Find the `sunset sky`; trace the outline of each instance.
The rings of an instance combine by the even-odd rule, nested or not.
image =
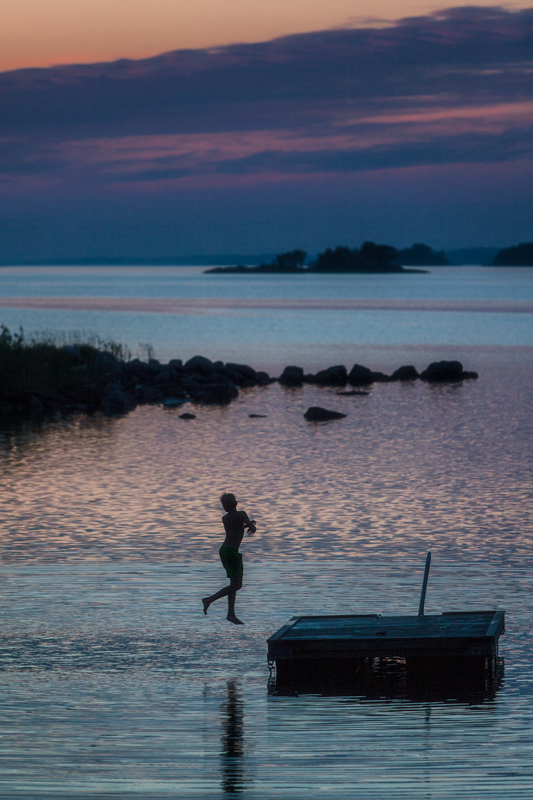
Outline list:
[[[502,246],[533,239],[532,212],[533,10],[517,4],[505,8],[476,5],[443,9],[419,2],[269,1],[252,5],[241,0],[197,0],[194,5],[178,0],[46,0],[4,0],[0,89],[0,260],[130,255],[139,257],[234,252],[268,252],[300,246],[310,251],[341,243],[353,246],[368,238],[402,246],[423,240],[436,247]]]
[[[238,43],[258,42],[290,34],[347,26],[385,24],[404,17],[425,15],[440,10],[443,4],[412,0],[298,0],[193,0],[78,0],[3,0],[0,34],[0,70],[11,70],[29,66],[49,66],[57,64],[109,61],[121,58],[138,59],[177,49],[202,48]],[[511,2],[505,8],[527,8],[529,3]],[[483,6],[483,2],[473,1],[467,6]],[[446,6],[468,5],[457,2]]]

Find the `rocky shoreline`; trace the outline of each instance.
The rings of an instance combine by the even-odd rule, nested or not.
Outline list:
[[[74,413],[101,413],[108,416],[124,415],[143,404],[162,404],[168,408],[179,407],[186,403],[201,405],[228,405],[238,397],[241,389],[267,386],[277,381],[284,387],[297,388],[307,384],[328,387],[368,387],[375,383],[421,380],[431,383],[457,382],[478,377],[477,373],[465,371],[459,361],[433,362],[420,374],[413,365],[402,365],[389,376],[356,363],[349,372],[344,365],[336,365],[312,374],[305,373],[300,366],[287,366],[279,377],[272,377],[245,364],[216,362],[198,355],[183,363],[181,359],[172,359],[165,365],[154,359],[121,361],[110,353],[90,349],[91,361],[87,363],[87,348],[74,346],[60,348],[62,360],[68,363],[67,375],[64,368],[57,391],[34,388],[19,380],[20,388],[8,390],[0,374],[0,417],[37,418],[52,415]],[[47,385],[54,384],[54,374],[47,375]],[[342,394],[366,394],[361,390],[355,389]]]

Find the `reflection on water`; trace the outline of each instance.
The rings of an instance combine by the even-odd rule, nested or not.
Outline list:
[[[218,497],[222,491],[233,491],[259,524],[259,535],[245,541],[245,559],[329,556],[367,558],[386,553],[408,559],[430,549],[450,557],[530,559],[533,545],[530,511],[533,492],[533,452],[530,446],[533,423],[533,370],[513,365],[486,370],[479,381],[450,386],[379,384],[366,396],[338,396],[334,390],[308,386],[301,390],[284,390],[277,385],[245,392],[228,408],[194,408],[198,418],[186,423],[177,413],[157,407],[142,407],[124,418],[78,417],[40,425],[26,424],[0,434],[3,527],[0,538],[0,558],[5,562],[92,560],[127,560],[210,559],[215,557],[221,531]],[[346,419],[328,424],[307,424],[302,413],[312,404],[346,412]],[[249,413],[267,414],[266,418],[250,419]]]
[[[418,702],[425,701],[457,701],[470,704],[478,704],[495,697],[504,677],[504,659],[499,657],[494,674],[486,663],[450,658],[445,656],[437,659],[425,658],[416,665],[407,663],[404,658],[378,657],[363,659],[308,659],[295,665],[290,671],[284,666],[284,676],[280,677],[278,664],[268,682],[269,694],[290,696],[302,694],[316,694],[326,696],[358,696],[366,700],[379,699],[406,699]]]
[[[221,784],[224,792],[228,795],[240,794],[243,790],[245,785],[243,757],[244,759],[244,703],[236,680],[229,680],[227,684],[227,700],[221,705],[221,723],[222,727],[221,746],[221,763],[222,777]]]

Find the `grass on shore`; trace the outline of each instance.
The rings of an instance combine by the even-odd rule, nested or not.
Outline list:
[[[129,359],[131,355],[126,347],[109,339],[104,339],[98,336],[85,336],[78,334],[65,335],[45,331],[27,338],[22,328],[17,332],[12,332],[3,323],[0,327],[0,392],[4,394],[12,392],[22,392],[61,393],[73,388],[99,382],[109,369],[110,363],[123,362]]]

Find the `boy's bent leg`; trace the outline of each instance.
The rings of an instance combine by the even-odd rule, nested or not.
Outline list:
[[[229,594],[229,592],[234,591],[230,585],[220,590],[216,593],[208,597],[202,599],[203,606],[205,616],[207,613],[207,611],[212,602],[216,600]]]
[[[227,586],[220,590],[216,593],[208,597],[202,599],[203,606],[205,616],[207,613],[207,611],[211,603],[231,593],[235,594],[235,592],[242,588],[242,580],[238,579],[239,580],[232,580],[229,586]],[[233,599],[233,604],[235,602]]]

